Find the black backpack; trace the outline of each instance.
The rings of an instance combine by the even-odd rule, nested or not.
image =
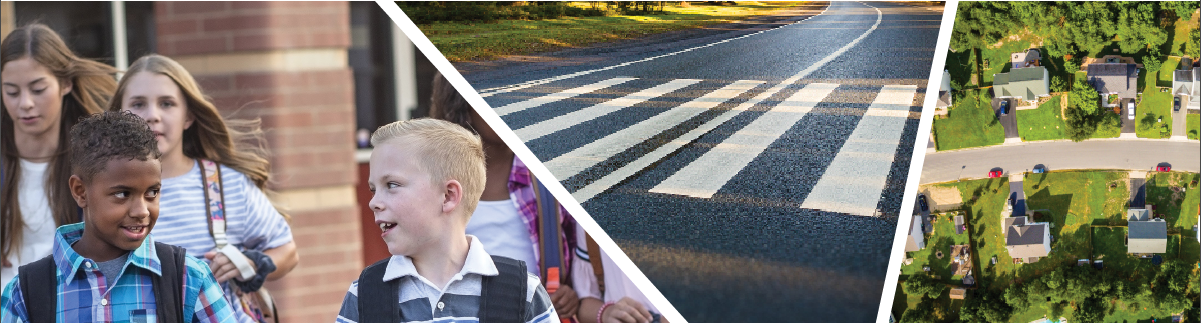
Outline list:
[[[156,302],[156,314],[159,323],[184,323],[183,314],[184,297],[182,288],[183,277],[186,273],[186,250],[176,246],[155,242],[156,251],[161,264],[162,277],[153,276],[152,280]],[[27,312],[31,323],[54,322],[57,312],[57,268],[51,255],[19,268],[19,286],[23,295]],[[162,297],[165,295],[172,295],[175,297]]]
[[[524,322],[527,307],[525,299],[528,292],[528,282],[526,264],[522,261],[499,256],[491,256],[499,272],[499,276],[483,276],[479,313],[480,323],[517,323]],[[360,323],[398,323],[403,321],[399,307],[399,279],[390,280],[385,284],[381,284],[389,259],[384,259],[366,268],[360,275],[358,287],[358,307]]]

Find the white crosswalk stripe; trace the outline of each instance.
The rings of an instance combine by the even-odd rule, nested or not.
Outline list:
[[[704,198],[709,198],[761,153],[839,86],[837,84],[815,83],[806,86],[758,118],[753,122],[735,133],[701,157],[677,172],[649,191],[656,193],[676,194]]]
[[[874,215],[878,201],[866,197],[878,197],[883,192],[904,128],[909,109],[918,87],[910,85],[890,85],[883,88],[823,175],[802,204],[802,208],[819,209],[827,211],[867,216]]]
[[[499,116],[504,116],[513,113],[540,106],[546,104],[572,98],[583,94],[592,92],[630,81],[635,80],[637,78],[614,78],[570,89],[555,93],[505,105],[494,109]]]
[[[521,140],[529,141],[611,113],[680,89],[699,82],[701,80],[687,79],[678,79],[616,99],[598,104],[525,127],[514,131]]]
[[[621,166],[583,180],[587,182],[571,194],[582,204],[640,172],[658,167],[661,161],[755,106],[773,104],[768,110],[658,183],[648,192],[704,198],[712,198],[801,120],[839,88],[839,84],[821,83],[806,84],[778,104],[768,100],[798,80],[791,78],[762,89],[763,81],[742,80],[730,82],[722,87],[587,143],[571,147],[569,151],[544,163],[557,179],[564,180],[582,174],[615,157],[654,138],[668,140],[628,161],[619,161]],[[812,187],[800,207],[869,217],[875,214],[879,196],[883,193],[917,88],[911,85],[889,85],[882,88],[832,160],[826,167],[817,183],[795,183]],[[703,81],[692,79],[675,79],[644,90],[535,123],[514,131],[520,138],[528,142],[643,102],[651,101]],[[503,115],[539,107],[635,80],[631,78],[613,78],[510,104],[496,109]],[[680,135],[660,138],[666,132],[713,109],[718,109],[713,118]],[[721,105],[749,93],[755,94],[732,107],[718,110]]]

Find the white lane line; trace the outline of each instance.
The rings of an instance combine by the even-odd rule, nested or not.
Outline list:
[[[574,97],[583,94],[588,93],[637,79],[635,78],[613,78],[590,84],[527,100],[513,103],[493,109],[500,116],[502,116],[524,110]]]
[[[704,124],[681,136],[672,142],[659,147],[655,150],[572,193],[573,197],[581,204],[592,198],[656,162],[736,116],[739,112],[747,110],[763,101],[833,60],[854,46],[874,31],[880,24],[882,20],[882,11],[877,8],[864,4],[877,12],[877,20],[874,25],[857,38],[838,50],[807,68],[735,108],[720,114]]]
[[[713,148],[650,190],[650,192],[691,196],[701,198],[710,198],[723,186],[807,114],[811,110],[837,88],[838,84],[814,83],[806,86]]]
[[[822,177],[814,186],[801,207],[864,216],[873,216],[890,172],[907,118],[909,109],[913,102],[917,89],[916,85],[888,85],[883,88],[838,153],[828,166]],[[904,116],[896,112],[904,112]]]
[[[567,179],[576,174],[634,146],[654,136],[694,117],[753,88],[765,82],[741,80],[659,114],[612,134],[544,163],[556,178]]]
[[[598,104],[515,130],[515,134],[524,141],[527,142],[576,125],[646,101],[702,81],[693,79],[677,79],[663,84],[615,99]]]
[[[674,52],[619,64],[596,69],[567,74],[554,77],[530,81],[517,84],[485,89],[478,91],[481,97],[488,97],[497,94],[511,92],[539,85],[589,74],[613,69],[630,65],[676,55],[721,44],[741,39],[750,37],[774,30],[779,30],[792,25],[800,23],[819,16],[824,15],[833,3],[831,3],[821,13],[787,25],[771,29],[761,31],[746,35],[719,41]]]

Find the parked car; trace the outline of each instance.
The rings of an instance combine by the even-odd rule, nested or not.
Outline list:
[[[1170,172],[1171,170],[1171,166],[1169,165],[1162,165],[1156,167],[1156,171],[1161,172]]]
[[[1046,170],[1045,167],[1035,167],[1032,172],[1032,173],[1036,174],[1040,174],[1045,173]]]
[[[988,175],[989,178],[998,178],[1002,176],[1003,174],[1003,170],[999,169],[997,169],[989,172]]]
[[[1000,104],[1000,112],[1001,116],[1006,116],[1009,112],[1010,105],[1008,100],[1002,100]]]
[[[918,198],[920,209],[923,212],[928,212],[929,210],[928,203],[926,197],[923,195],[919,195]]]
[[[1181,104],[1181,100],[1180,96],[1175,96],[1173,102],[1173,110],[1174,112],[1178,112],[1180,110]]]
[[[1134,120],[1135,118],[1135,106],[1134,101],[1130,101],[1127,106],[1128,108],[1128,119],[1130,120]]]

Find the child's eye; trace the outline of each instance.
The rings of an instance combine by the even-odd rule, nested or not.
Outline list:
[[[146,196],[150,198],[154,198],[158,196],[160,192],[160,189],[150,189],[152,190],[148,190]]]
[[[129,193],[128,191],[122,191],[114,193],[114,196],[118,198],[124,198],[128,197]]]
[[[40,94],[46,90],[46,88],[41,88],[43,89],[31,89],[31,92],[35,94]]]
[[[394,182],[390,182],[386,185],[388,185],[388,188],[396,188],[402,186],[398,183]]]

